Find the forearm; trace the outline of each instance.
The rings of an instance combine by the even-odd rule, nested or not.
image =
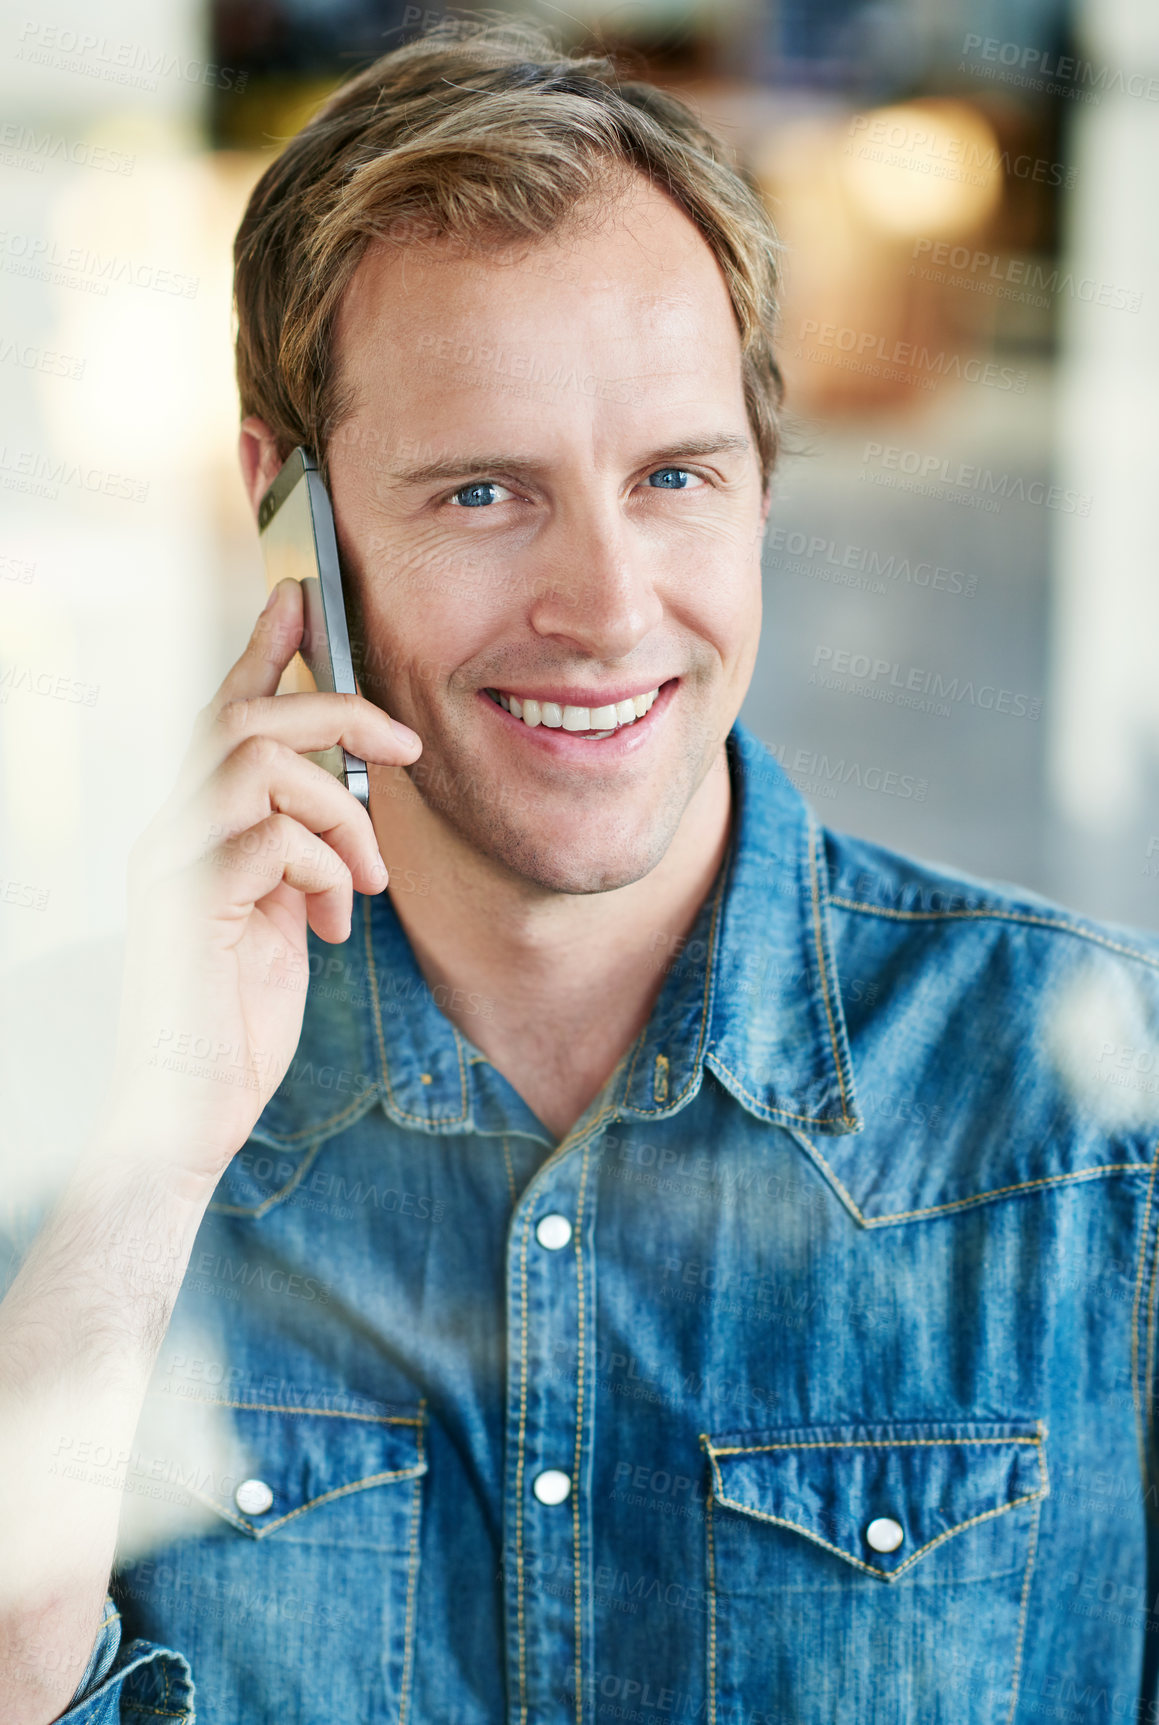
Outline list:
[[[207,1183],[159,1172],[141,1155],[127,1156],[106,1141],[86,1157],[29,1253],[0,1308],[0,1653],[0,1716],[11,1725],[44,1725],[68,1706],[93,1645],[112,1567],[125,1471],[149,1379],[211,1190]]]

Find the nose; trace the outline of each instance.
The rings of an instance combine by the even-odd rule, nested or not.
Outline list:
[[[627,656],[661,621],[664,609],[656,587],[655,548],[633,541],[631,528],[614,503],[568,512],[552,525],[555,542],[543,573],[534,585],[530,621],[537,634],[563,641],[595,659],[614,662]]]

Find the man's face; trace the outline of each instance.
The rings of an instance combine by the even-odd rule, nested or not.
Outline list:
[[[425,804],[477,852],[548,892],[602,892],[643,877],[662,859],[720,750],[752,675],[760,622],[760,539],[764,516],[760,469],[743,401],[740,341],[724,281],[706,243],[675,205],[639,179],[596,222],[518,251],[470,252],[449,242],[373,247],[356,272],[338,318],[338,358],[354,404],[329,446],[331,487],[343,559],[358,598],[366,645],[363,692],[420,733],[425,750],[411,777]],[[522,718],[495,700],[515,696]],[[658,690],[644,716],[624,720]]]

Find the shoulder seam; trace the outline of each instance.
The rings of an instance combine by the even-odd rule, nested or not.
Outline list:
[[[847,898],[838,894],[831,894],[828,901],[838,908],[897,921],[975,921],[996,920],[1052,929],[1069,934],[1138,961],[1159,972],[1159,958],[1063,918],[1042,916],[1030,912],[1010,911],[997,908],[954,911],[922,910],[902,911]]]

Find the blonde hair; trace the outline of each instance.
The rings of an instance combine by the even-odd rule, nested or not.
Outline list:
[[[436,28],[383,57],[336,90],[261,176],[235,238],[236,360],[242,415],[257,414],[272,428],[283,456],[301,442],[321,458],[349,407],[333,350],[334,323],[342,297],[368,245],[377,238],[403,243],[451,237],[465,244],[495,247],[542,239],[606,193],[610,177],[637,172],[670,197],[699,229],[724,275],[740,334],[746,406],[766,484],[776,459],[783,384],[773,349],[779,244],[756,185],[685,104],[645,83],[622,82],[608,57],[562,50],[548,32],[527,22],[443,21]]]

